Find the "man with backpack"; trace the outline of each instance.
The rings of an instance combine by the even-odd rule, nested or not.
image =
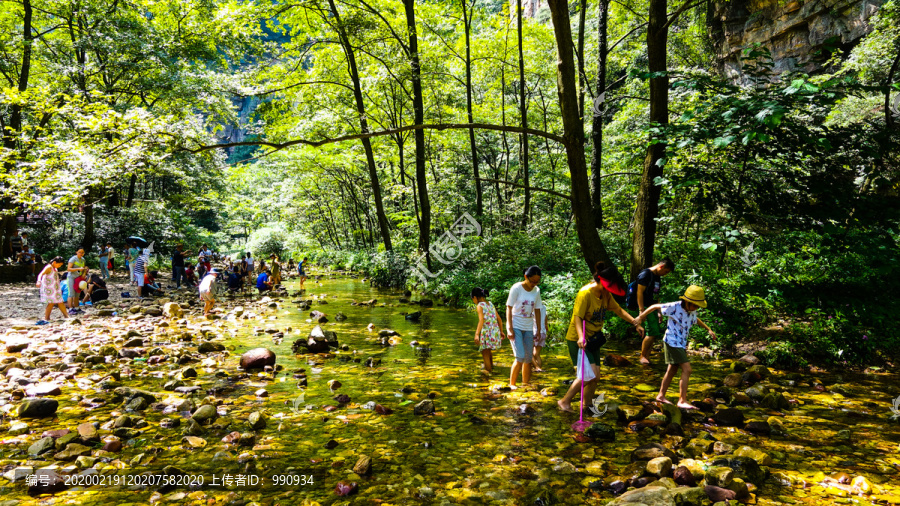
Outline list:
[[[652,267],[643,269],[638,275],[636,279],[629,284],[626,299],[627,308],[632,316],[638,316],[648,307],[658,302],[662,278],[675,270],[675,264],[671,259],[665,258]],[[649,356],[651,352],[655,338],[661,338],[664,332],[661,323],[662,316],[655,315],[644,322],[645,336],[642,342],[640,360],[641,364],[650,364]]]

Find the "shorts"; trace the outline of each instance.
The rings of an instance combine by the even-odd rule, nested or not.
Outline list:
[[[659,315],[657,311],[649,315],[642,325],[645,331],[645,336],[662,337],[664,333],[663,332],[662,326],[659,322]],[[635,318],[639,316],[640,312],[636,310],[634,311],[629,310],[628,313]]]
[[[70,272],[66,279],[67,289],[68,287],[68,293],[70,298],[79,296],[74,286],[75,280],[75,276]]]
[[[531,330],[521,330],[514,327],[514,340],[512,344],[513,351],[517,362],[525,364],[530,364],[532,360],[534,342],[533,331]]]
[[[134,279],[136,282],[138,287],[143,287],[145,283],[143,272],[139,274],[135,272]]]
[[[203,291],[201,292],[200,293],[200,299],[206,301],[215,301],[214,294],[210,291]]]
[[[573,365],[577,367],[578,361],[578,357],[581,351],[581,349],[578,345],[577,341],[573,341],[567,340],[567,343],[569,355],[572,361]],[[598,358],[596,353],[584,349],[585,355],[590,364],[595,365],[599,364]]]
[[[684,363],[690,363],[685,348],[673,347],[664,342],[664,355],[666,364],[677,365]]]

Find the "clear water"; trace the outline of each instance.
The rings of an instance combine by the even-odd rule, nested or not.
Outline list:
[[[647,442],[679,443],[664,436],[639,434],[616,424],[615,404],[635,405],[653,399],[663,371],[662,366],[603,368],[598,389],[612,408],[598,420],[617,427],[617,442],[600,444],[578,442],[571,426],[578,416],[557,411],[556,404],[574,370],[563,345],[545,349],[545,372],[533,376],[534,389],[497,393],[492,387],[507,384],[511,355],[508,341],[495,356],[495,372],[489,379],[480,373],[481,357],[472,338],[478,318],[472,309],[426,308],[398,303],[401,294],[372,289],[361,280],[338,276],[308,281],[306,298],[324,296],[329,304],[312,306],[330,316],[324,329],[335,331],[341,344],[351,347],[332,356],[291,354],[291,342],[307,335],[314,325],[287,297],[276,310],[243,303],[265,319],[211,322],[233,354],[218,367],[195,366],[200,377],[187,383],[202,386],[204,392],[216,382],[219,368],[235,376],[240,354],[250,348],[267,347],[276,352],[281,370],[272,382],[253,373],[221,398],[220,414],[233,423],[227,428],[208,428],[200,435],[208,444],[197,449],[182,440],[181,429],[160,429],[159,420],[167,416],[149,409],[142,414],[149,425],[137,431],[111,463],[132,472],[158,471],[167,464],[204,479],[205,486],[158,490],[154,487],[77,487],[55,495],[45,503],[142,503],[161,501],[218,504],[240,501],[276,504],[351,502],[358,504],[480,503],[533,504],[538,500],[571,504],[604,504],[615,496],[588,488],[590,482],[614,479],[630,462],[630,451]],[[775,371],[770,383],[796,382],[783,388],[786,397],[798,401],[794,410],[777,413],[743,406],[747,418],[764,420],[772,414],[781,417],[787,428],[787,436],[754,436],[736,429],[697,424],[685,426],[689,436],[708,431],[721,442],[763,450],[773,457],[772,473],[782,473],[756,489],[758,504],[898,503],[900,424],[889,421],[891,400],[899,395],[897,376],[816,374],[797,378]],[[29,421],[33,430],[72,428],[84,421],[106,422],[121,413],[122,405],[86,410],[63,396],[58,419]],[[821,485],[834,471],[867,478],[881,493],[851,499]],[[690,399],[729,373],[726,363],[695,359]],[[252,411],[263,411],[269,420],[252,447],[237,447],[220,441],[230,431],[248,432],[245,421]],[[165,373],[181,367],[132,365],[135,378],[122,383],[162,393]],[[40,501],[25,495],[23,485],[2,484],[0,500],[14,499],[28,505]],[[214,476],[221,484],[227,475],[259,476],[257,485],[209,486]],[[386,348],[373,342],[382,327],[397,330],[403,342]],[[413,406],[432,395],[437,412],[431,416],[415,416]],[[352,469],[361,454],[372,458],[372,476],[357,476]],[[343,498],[334,493],[338,481],[357,482],[358,494]],[[2,462],[8,468],[27,460],[4,444]],[[812,380],[843,387],[847,396],[811,389]],[[606,349],[636,361],[636,350],[614,341]],[[285,330],[285,340],[274,344],[271,334],[254,332],[254,327]],[[385,416],[360,407],[371,400],[394,411]],[[291,373],[304,368],[309,387],[300,389]],[[407,322],[401,312],[423,311],[420,322]],[[378,299],[377,307],[351,306],[349,302]],[[333,396],[346,393],[352,401],[341,407]],[[427,355],[417,353],[412,341],[431,349]],[[253,392],[264,387],[270,396],[258,399]],[[329,379],[343,383],[335,392],[328,388]],[[533,407],[532,414],[519,414],[522,403]],[[557,395],[541,395],[545,387],[557,388]],[[347,316],[346,322],[333,321],[338,310]],[[288,482],[288,486],[273,485],[275,475]],[[379,365],[366,365],[369,358],[380,359]],[[589,462],[597,475],[585,474]],[[193,396],[198,405],[205,393]],[[340,406],[328,413],[324,406]],[[27,461],[41,466],[52,462]]]

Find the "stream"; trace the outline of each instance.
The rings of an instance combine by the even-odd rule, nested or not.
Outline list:
[[[509,391],[507,385],[512,356],[508,341],[496,355],[493,376],[481,374],[481,356],[472,338],[478,317],[472,308],[425,307],[399,302],[403,293],[372,289],[364,280],[340,274],[323,274],[319,281],[309,278],[303,296],[219,300],[223,318],[207,321],[188,309],[184,319],[85,316],[81,327],[53,324],[39,336],[33,328],[9,328],[6,335],[33,339],[26,351],[0,354],[7,379],[11,365],[28,373],[44,368],[62,387],[55,416],[17,420],[12,409],[22,403],[8,387],[0,399],[4,414],[0,446],[0,506],[43,504],[484,504],[608,504],[630,486],[648,493],[676,495],[675,482],[716,483],[749,504],[900,504],[900,423],[891,419],[893,399],[900,399],[900,383],[895,373],[794,373],[693,356],[689,398],[708,410],[695,412],[663,411],[649,403],[656,395],[665,365],[637,366],[637,348],[613,340],[603,350],[632,362],[602,367],[598,388],[600,416],[584,415],[597,426],[585,436],[571,430],[579,414],[562,413],[555,405],[575,373],[559,335],[543,353],[546,372],[533,374],[532,387]],[[326,354],[293,354],[292,342],[308,336],[316,324],[291,301],[308,300],[329,318],[321,329],[334,332],[341,347]],[[242,371],[237,367],[243,352],[262,346],[276,353],[278,372]],[[41,468],[53,470],[67,485],[48,495],[29,495],[26,476]],[[124,349],[123,340],[144,338],[140,356],[103,359],[103,345]],[[212,402],[216,408],[210,423],[191,424],[191,410]],[[677,499],[685,504],[711,504],[701,487]],[[131,394],[122,387],[153,393],[141,410]],[[203,336],[228,351],[197,352]],[[674,465],[647,464],[640,455],[668,456]],[[45,436],[53,449],[32,455],[28,451]],[[81,437],[86,448],[60,446],[61,439]],[[391,345],[381,345],[380,329],[397,331]],[[415,415],[416,405],[426,408],[431,399],[435,413]],[[201,387],[185,394],[171,390],[172,385]],[[81,366],[76,375],[59,376],[72,363]],[[422,311],[418,322],[408,321],[402,313]],[[27,423],[25,433],[7,432],[18,422]],[[284,284],[293,295],[300,285],[291,279]],[[116,302],[122,316],[133,302]],[[677,376],[668,397],[677,397]],[[374,306],[350,304],[376,299]],[[83,426],[95,423],[96,434]]]

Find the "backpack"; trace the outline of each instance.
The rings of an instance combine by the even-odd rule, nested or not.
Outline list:
[[[628,285],[626,296],[626,300],[625,300],[627,309],[634,311],[639,309],[637,301],[637,289],[638,283],[637,278]],[[644,271],[650,269],[645,269],[639,272],[638,278]]]

